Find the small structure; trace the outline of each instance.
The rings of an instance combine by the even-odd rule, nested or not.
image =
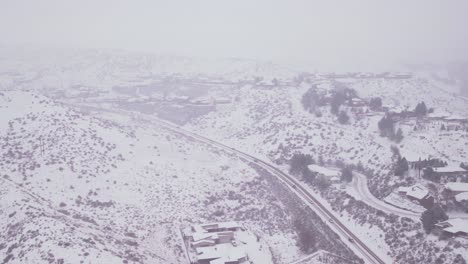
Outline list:
[[[468,238],[468,220],[457,218],[453,219],[450,219],[446,221],[442,222],[436,224],[436,227],[440,228],[444,233],[449,235],[452,236],[457,236],[465,238]]]
[[[332,168],[328,168],[320,166],[315,164],[312,164],[307,167],[311,170],[311,171],[329,178],[332,183],[339,183],[340,181],[341,173],[338,169]]]
[[[432,206],[434,202],[433,198],[426,187],[420,184],[417,184],[412,186],[406,187],[399,187],[398,192],[401,195],[406,197],[412,201],[425,207],[428,208]]]
[[[350,106],[357,107],[366,106],[366,102],[363,100],[359,98],[355,97],[356,98],[353,98],[348,101],[348,105]]]

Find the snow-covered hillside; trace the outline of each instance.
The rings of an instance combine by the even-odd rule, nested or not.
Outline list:
[[[56,261],[60,263],[88,262],[95,263],[184,263],[178,228],[191,223],[231,220],[242,221],[268,244],[275,263],[290,263],[320,249],[351,259],[357,258],[317,216],[281,185],[256,166],[227,153],[182,136],[130,113],[140,111],[151,117],[167,118],[188,130],[249,153],[256,157],[275,162],[286,172],[289,160],[294,153],[310,154],[319,163],[356,165],[368,176],[369,188],[380,200],[400,186],[414,183],[414,177],[394,177],[395,148],[409,161],[427,158],[438,158],[448,162],[451,168],[468,161],[468,135],[465,128],[459,130],[456,121],[468,117],[467,99],[459,95],[459,87],[426,73],[419,72],[405,78],[388,78],[361,73],[344,77],[334,74],[300,73],[274,64],[239,59],[207,60],[168,55],[132,54],[114,51],[80,51],[26,53],[21,56],[0,55],[0,231],[0,255],[9,263]],[[323,200],[350,226],[358,233],[368,227],[378,231],[362,235],[400,263],[407,261],[427,261],[426,256],[408,257],[408,243],[419,243],[413,252],[423,252],[429,248],[451,248],[458,243],[435,241],[435,236],[425,237],[418,221],[381,212],[353,198],[339,187],[341,183],[321,193]],[[313,87],[329,97],[339,85],[354,89],[361,107],[346,103],[339,108],[349,115],[349,121],[339,123],[337,115],[331,113],[329,101],[309,113],[302,104],[303,95]],[[381,136],[378,125],[383,116],[393,114],[403,136],[401,142]],[[423,100],[431,112],[423,117],[399,117],[402,111],[411,111]],[[299,241],[305,230],[316,239],[305,250]],[[382,98],[383,107],[377,110],[369,108],[370,98]],[[459,247],[446,259],[454,260],[467,251]],[[75,110],[72,106],[88,107],[86,113]],[[407,237],[398,236],[398,232],[408,232]],[[437,252],[427,257],[441,257]]]
[[[107,114],[98,118],[80,113],[55,103],[44,97],[27,92],[10,91],[0,93],[0,158],[1,177],[0,182],[0,254],[4,263],[43,263],[47,262],[68,263],[185,263],[178,229],[190,223],[230,220],[241,221],[268,244],[276,263],[287,263],[303,256],[296,243],[297,232],[291,223],[304,210],[300,205],[288,206],[267,177],[240,159],[196,142],[177,136],[154,124],[140,123],[124,116]],[[316,237],[318,247],[348,257],[352,255],[323,224],[319,225],[317,217],[314,226],[319,230]]]

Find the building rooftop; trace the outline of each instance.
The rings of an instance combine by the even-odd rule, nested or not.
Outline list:
[[[468,192],[468,183],[454,182],[450,182],[445,184],[445,188],[451,191],[456,192]]]
[[[308,167],[311,171],[316,172],[325,176],[330,177],[340,177],[340,172],[338,169],[334,169],[328,168],[313,164],[312,164],[308,166]]]
[[[197,255],[197,260],[205,260],[222,259],[226,260],[225,262],[242,259],[242,258],[246,257],[246,253],[243,249],[239,247],[235,247],[230,244],[219,244],[214,246],[208,247],[200,247],[196,249]],[[215,262],[211,261],[211,263],[219,263]],[[223,262],[218,262],[221,263],[225,264]]]
[[[422,185],[420,184],[415,184],[417,185],[406,187],[399,187],[398,191],[401,192],[406,193],[406,195],[417,199],[420,200],[426,197],[429,193],[428,189]]]
[[[457,218],[453,219],[452,219],[436,224],[439,226],[446,226],[443,230],[450,233],[454,234],[459,233],[459,232],[468,234],[468,220]]]
[[[455,172],[467,172],[467,171],[460,167],[456,165],[450,165],[452,166],[438,167],[433,168],[434,170],[434,171],[442,173]]]
[[[468,201],[468,192],[464,192],[460,193],[455,196],[455,200],[458,202],[464,201]]]

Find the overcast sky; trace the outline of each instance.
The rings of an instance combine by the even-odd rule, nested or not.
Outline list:
[[[0,42],[4,44],[22,44],[84,47],[89,48],[111,48],[157,52],[170,52],[185,55],[224,57],[238,57],[268,59],[279,61],[296,61],[329,65],[387,63],[398,61],[441,61],[468,58],[468,1],[462,0],[325,0],[321,1],[307,0],[230,0],[189,0],[185,1],[171,0],[130,0],[126,1],[112,0],[29,0],[0,0]]]

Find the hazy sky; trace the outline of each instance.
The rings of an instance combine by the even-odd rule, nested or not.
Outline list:
[[[98,48],[112,48],[160,52],[170,52],[187,55],[223,57],[241,57],[306,62],[329,65],[385,63],[404,60],[409,61],[468,59],[468,1],[462,0],[325,0],[321,1],[307,0],[300,1],[292,0],[230,0],[145,1],[133,0],[124,1],[114,0],[29,0],[0,0],[0,41],[4,44],[33,44]]]

